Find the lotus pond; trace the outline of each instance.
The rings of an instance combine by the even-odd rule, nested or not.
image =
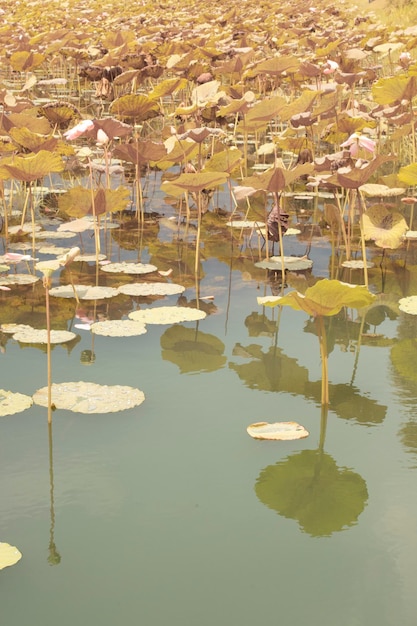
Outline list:
[[[47,16],[42,3],[7,3],[0,35],[2,117],[0,131],[0,447],[1,457],[0,604],[4,626],[96,624],[212,625],[414,626],[416,611],[417,506],[415,496],[417,457],[416,380],[417,288],[415,112],[417,30],[391,31],[373,18],[361,18],[345,4],[329,13],[316,3],[245,5],[245,20],[239,4],[186,7],[137,3],[126,16],[118,3],[50,3]]]

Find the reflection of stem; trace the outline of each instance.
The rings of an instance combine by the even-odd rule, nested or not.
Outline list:
[[[352,376],[350,383],[351,387],[353,385],[357,369],[358,363],[362,337],[365,321],[365,315],[362,315],[360,327],[359,331],[359,335],[357,341],[357,345],[355,355],[354,365],[353,369]]]
[[[53,463],[53,449],[52,426],[51,421],[48,425],[49,456],[49,467],[50,489],[50,531],[49,550],[48,563],[51,565],[55,565],[60,563],[61,557],[56,548],[54,537],[55,520],[54,501],[54,486]]]
[[[322,406],[329,404],[329,391],[328,368],[328,358],[327,349],[326,330],[324,324],[323,315],[318,315],[315,319],[317,327],[320,346],[321,362],[322,375],[321,398],[321,402]]]
[[[201,200],[201,191],[198,191],[197,198],[197,233],[196,240],[195,263],[195,273],[197,279],[198,277],[199,262],[200,254],[200,246],[201,224],[202,213]]]
[[[48,398],[47,402],[48,418],[48,424],[51,424],[52,420],[52,398],[51,387],[52,383],[51,362],[51,339],[50,316],[49,283],[49,278],[45,277],[44,282],[46,305],[46,318],[47,340],[47,378]]]
[[[366,252],[365,241],[362,216],[365,211],[365,207],[363,201],[360,191],[357,195],[359,203],[360,211],[360,217],[359,221],[360,225],[361,247],[364,266],[364,284],[368,289],[368,273]]]
[[[323,453],[326,433],[327,423],[328,410],[328,406],[326,405],[322,405],[321,413],[320,434],[319,445],[319,449],[320,453]]]

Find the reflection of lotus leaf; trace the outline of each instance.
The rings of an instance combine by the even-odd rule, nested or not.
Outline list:
[[[32,405],[32,398],[23,394],[19,393],[15,393],[8,391],[0,389],[0,416],[3,416],[15,414],[25,410]]]
[[[287,518],[297,520],[303,531],[313,536],[328,536],[356,523],[358,517],[363,510],[368,497],[366,483],[360,475],[346,468],[338,468],[334,460],[330,455],[319,450],[304,450],[274,465],[269,466],[260,473],[255,487],[256,495],[262,503]]]
[[[229,362],[229,367],[235,371],[248,387],[269,391],[279,391],[304,395],[306,385],[308,382],[308,370],[304,367],[299,365],[296,359],[291,358],[284,354],[280,348],[271,347],[267,353],[263,353],[259,345],[251,345],[244,348],[248,355],[252,355],[256,360],[249,363],[239,364]]]
[[[167,329],[161,337],[162,358],[176,364],[182,373],[215,371],[223,367],[226,362],[226,358],[223,353],[225,348],[223,342],[213,335],[199,331],[195,329],[177,325]]]
[[[271,337],[275,335],[277,327],[276,321],[270,319],[265,315],[254,312],[245,318],[245,325],[248,329],[249,337],[264,336],[269,336]]]
[[[417,360],[417,339],[412,338],[410,339],[405,339],[394,345],[391,351],[391,360],[399,375],[405,379],[411,381],[417,381],[417,370],[416,366]]]
[[[378,424],[382,423],[386,416],[387,408],[385,405],[380,405],[377,401],[360,394],[358,388],[349,384],[329,384],[329,390],[330,406],[337,416],[346,420],[354,420],[360,424]],[[310,383],[306,389],[306,397],[312,397],[317,403],[320,401],[321,387],[321,381]]]
[[[22,557],[22,555],[19,550],[15,547],[7,543],[0,542],[0,570],[6,567],[11,566],[18,562]]]
[[[400,438],[402,443],[405,447],[407,452],[410,452],[416,454],[417,452],[417,423],[413,421],[409,421],[403,425],[399,433]]]
[[[57,409],[62,409],[86,414],[116,412],[132,408],[141,404],[145,398],[143,392],[138,389],[126,386],[116,385],[110,386],[81,381],[79,382],[69,382],[57,384],[52,384],[52,402]],[[48,405],[48,388],[44,387],[36,392],[33,397],[34,403],[47,408]]]

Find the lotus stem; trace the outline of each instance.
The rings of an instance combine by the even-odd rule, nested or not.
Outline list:
[[[320,347],[321,361],[322,380],[321,391],[321,402],[322,406],[327,406],[329,403],[329,391],[328,368],[328,355],[327,346],[326,331],[324,323],[323,316],[319,315],[315,318],[318,334]]]

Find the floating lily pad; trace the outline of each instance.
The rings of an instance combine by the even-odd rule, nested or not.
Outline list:
[[[416,240],[417,238],[417,231],[410,230],[405,233],[405,237],[410,240]]]
[[[22,343],[39,344],[48,344],[47,335],[47,329],[37,329],[27,326],[26,328],[22,328],[13,334],[13,339]],[[56,344],[65,343],[76,338],[76,334],[69,331],[51,330],[50,333],[50,344]]]
[[[401,195],[405,193],[406,189],[404,188],[391,188],[387,186],[382,184],[367,183],[360,186],[359,190],[367,196],[372,197],[392,197]]]
[[[284,256],[284,266],[286,270],[297,271],[301,271],[309,269],[312,267],[313,263],[311,260],[303,257],[288,257]],[[255,263],[255,267],[276,271],[282,271],[282,264],[281,257],[273,256],[266,260]]]
[[[13,274],[8,276],[4,276],[0,278],[0,285],[8,286],[9,285],[27,285],[32,284],[36,282],[41,279],[39,277],[26,274]]]
[[[91,262],[102,261],[106,259],[107,258],[105,254],[98,254],[97,256],[94,254],[78,254],[76,260],[78,261],[87,262]]]
[[[34,232],[36,232],[36,233],[41,230],[41,225],[37,225],[33,226],[30,222],[25,224],[21,225],[10,226],[8,230],[9,234],[17,235],[22,233],[23,234],[30,234]]]
[[[71,284],[62,286],[52,288],[49,292],[51,296],[66,298],[75,298],[74,289],[77,295],[80,300],[97,300],[114,297],[114,296],[118,295],[118,290],[115,288],[99,286],[74,285],[74,288],[73,288]]]
[[[399,309],[404,312],[411,315],[417,315],[417,295],[407,297],[399,299]]]
[[[225,224],[233,228],[244,229],[249,229],[260,228],[265,227],[265,223],[260,221],[240,220],[236,220],[234,221],[230,221]]]
[[[32,398],[23,394],[19,393],[14,393],[10,391],[6,391],[0,388],[0,417],[11,415],[24,411],[32,405]],[[0,547],[4,544],[0,543]],[[0,557],[0,563],[1,561],[1,555]],[[1,568],[1,562],[0,564],[0,570]]]
[[[346,268],[353,269],[364,269],[365,265],[364,261],[362,260],[349,260],[351,261],[346,261],[342,263],[342,266]],[[375,266],[372,262],[367,262],[365,266],[369,269]]]
[[[268,440],[294,440],[307,437],[309,433],[304,427],[296,422],[289,421],[291,422],[278,422],[274,423],[262,422],[254,423],[247,427],[247,431],[250,436],[257,439]]]
[[[76,233],[66,231],[64,232],[51,231],[53,230],[49,231],[44,231],[36,233],[36,239],[40,240],[47,239],[65,239],[74,238],[76,235]]]
[[[157,267],[151,264],[135,263],[121,262],[119,263],[111,263],[102,267],[101,269],[106,272],[115,273],[138,274],[144,274],[151,273],[157,271]]]
[[[119,286],[118,292],[125,295],[132,296],[174,295],[183,293],[185,291],[185,287],[174,283],[159,283],[135,283]]]
[[[68,382],[56,384],[52,384],[51,393],[52,402],[57,409],[62,409],[80,413],[91,414],[116,412],[132,408],[141,404],[145,398],[144,393],[138,389],[127,386],[116,385],[112,386],[102,385],[90,382]],[[47,408],[48,405],[48,388],[44,387],[36,392],[33,397],[34,403]]]
[[[51,244],[49,245],[41,246],[39,249],[39,253],[43,254],[60,256],[65,254],[69,252],[70,248],[66,248],[53,245],[55,244]]]
[[[146,327],[144,323],[132,320],[109,320],[93,323],[90,328],[91,332],[98,335],[117,337],[124,337],[141,335],[147,333]]]
[[[195,321],[203,319],[207,316],[204,311],[195,308],[175,306],[167,306],[165,307],[157,307],[131,312],[128,317],[133,320],[142,322],[146,324],[171,324],[189,321]]]
[[[0,542],[0,570],[13,565],[17,563],[22,557],[21,553],[16,547],[4,542]]]
[[[301,233],[301,230],[296,228],[288,228],[284,234],[282,235],[286,236],[297,235]]]

